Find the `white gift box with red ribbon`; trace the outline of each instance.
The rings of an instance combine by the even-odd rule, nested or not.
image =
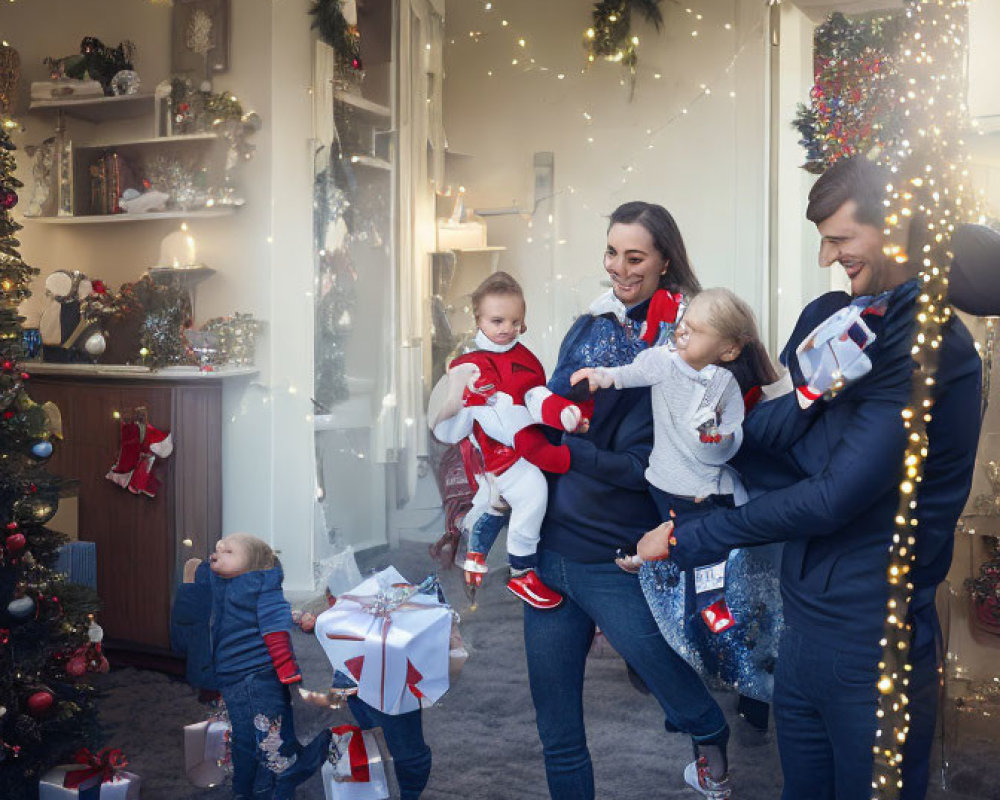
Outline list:
[[[100,800],[139,800],[139,776],[123,770],[118,770],[111,779],[102,782],[100,777],[95,777],[76,787],[69,788],[65,785],[68,773],[85,770],[85,765],[63,765],[52,768],[39,779],[39,800],[77,800],[82,797],[100,798]]]
[[[210,788],[225,782],[227,775],[226,765],[230,760],[230,747],[231,725],[228,720],[210,719],[184,727],[184,737],[185,771],[192,784],[200,788]]]
[[[391,566],[360,583],[354,590],[339,597],[336,603],[317,618],[315,632],[334,669],[351,676],[357,683],[359,699],[384,713],[396,715],[430,706],[446,692],[449,686],[449,642],[452,624],[452,611],[432,595],[419,593]]]
[[[326,800],[389,800],[398,796],[394,779],[391,774],[392,760],[384,743],[384,739],[377,737],[374,731],[362,731],[359,727],[346,725],[333,729],[333,740],[331,744],[331,760],[324,763],[321,773]]]

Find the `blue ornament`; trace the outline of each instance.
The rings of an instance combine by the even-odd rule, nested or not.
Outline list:
[[[51,443],[47,441],[39,441],[31,447],[31,453],[37,458],[43,459],[50,457],[53,451],[53,447]]]
[[[26,619],[34,612],[35,606],[34,600],[28,596],[24,596],[11,601],[7,607],[8,614],[15,619],[20,620]]]

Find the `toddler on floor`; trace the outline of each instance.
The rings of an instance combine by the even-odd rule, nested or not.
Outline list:
[[[270,545],[248,534],[236,533],[219,540],[208,564],[192,558],[184,565],[185,582],[178,588],[172,616],[171,637],[174,649],[188,654],[188,676],[195,679],[199,688],[218,688],[226,705],[232,727],[233,794],[237,800],[291,800],[296,787],[320,768],[328,752],[331,736],[329,729],[322,730],[306,747],[299,743],[294,732],[289,686],[302,680],[291,646],[292,611],[282,592],[283,571]]]

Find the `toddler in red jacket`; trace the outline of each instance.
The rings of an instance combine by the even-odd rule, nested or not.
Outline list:
[[[466,530],[475,533],[477,521],[485,514],[502,514],[510,506],[507,547],[511,573],[507,588],[528,604],[541,609],[556,608],[563,597],[543,584],[535,571],[540,528],[546,510],[548,487],[541,470],[564,474],[569,468],[569,449],[564,445],[552,445],[541,431],[538,422],[571,433],[586,424],[580,407],[546,389],[542,364],[517,338],[526,331],[524,294],[518,282],[505,272],[494,273],[471,294],[477,326],[476,344],[479,349],[456,358],[450,364],[446,384],[447,397],[437,413],[429,413],[431,427],[438,440],[453,443],[466,439],[467,469],[475,478],[479,488],[464,522]],[[486,571],[485,560],[492,541],[480,541],[472,534],[465,566],[467,583],[478,585]]]

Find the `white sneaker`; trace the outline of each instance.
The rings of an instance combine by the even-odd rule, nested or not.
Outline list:
[[[706,759],[702,757],[695,761],[691,762],[685,767],[684,774],[685,782],[692,788],[710,800],[728,800],[731,796],[731,789],[728,774],[718,781],[713,780],[710,776]]]

